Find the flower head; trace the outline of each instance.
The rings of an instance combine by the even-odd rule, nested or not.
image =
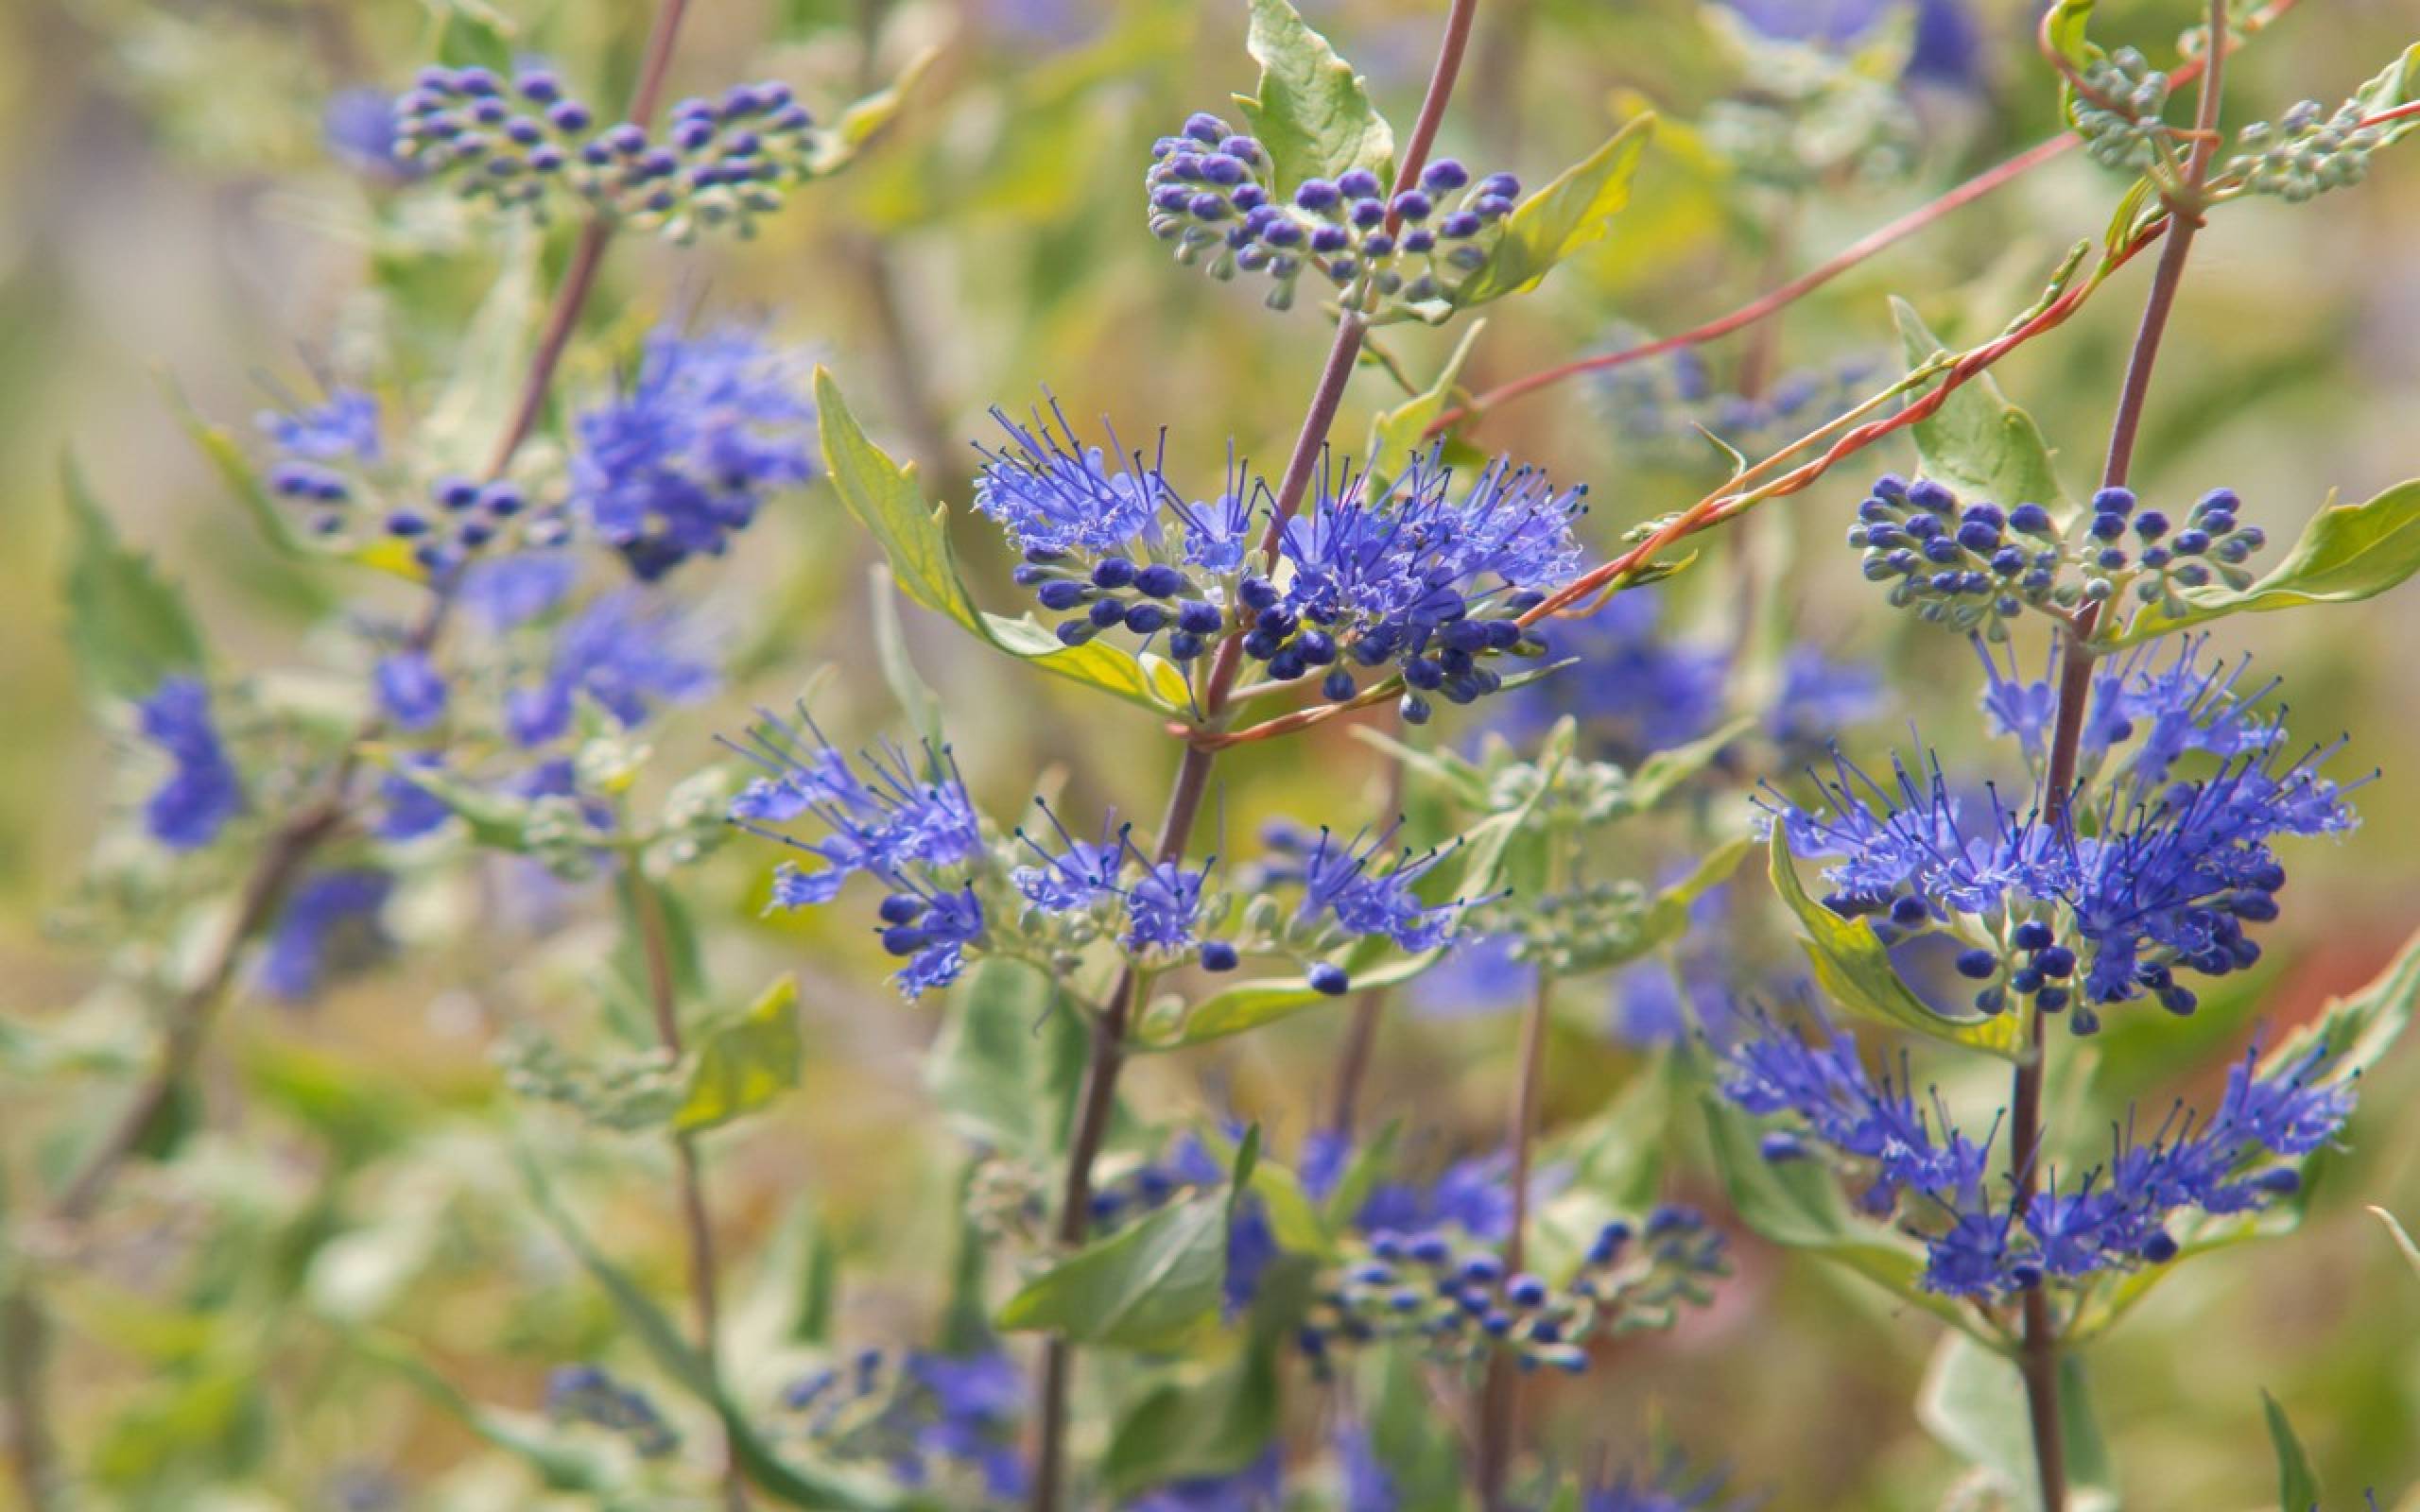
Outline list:
[[[626,730],[647,722],[658,702],[692,702],[708,695],[719,680],[714,664],[694,647],[695,635],[683,614],[638,589],[604,594],[558,628],[545,675],[535,683],[512,689],[506,697],[506,724],[514,742],[531,747],[561,738],[572,729],[577,701],[584,697],[604,709]]]
[[[208,689],[199,679],[176,675],[164,680],[149,697],[138,703],[138,728],[145,738],[166,753],[174,765],[169,778],[151,794],[145,806],[145,826],[158,841],[175,850],[195,850],[209,844],[244,804],[241,782],[221,743],[211,714]]]
[[[661,330],[648,338],[637,372],[621,394],[579,415],[575,424],[579,443],[572,459],[573,506],[606,542],[619,551],[640,580],[652,582],[693,555],[722,553],[731,537],[750,525],[769,490],[811,477],[813,405],[800,386],[796,358],[745,328],[728,327],[694,338]]]
[[[392,889],[393,878],[382,871],[361,868],[324,871],[306,880],[288,898],[266,942],[260,967],[260,985],[267,993],[288,1002],[304,1002],[317,994],[328,971],[356,963],[385,949],[386,942],[376,921]]]

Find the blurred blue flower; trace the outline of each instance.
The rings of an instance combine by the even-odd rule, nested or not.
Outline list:
[[[449,694],[442,676],[428,653],[412,648],[381,658],[373,669],[373,683],[382,712],[396,728],[407,731],[424,730],[443,717]]]
[[[365,868],[347,868],[318,873],[298,886],[285,903],[264,945],[258,976],[263,991],[292,1004],[315,997],[330,971],[361,964],[386,947],[385,937],[376,928],[377,917],[392,890],[393,879],[385,872]]]
[[[143,737],[167,753],[174,766],[168,780],[151,793],[145,806],[145,826],[154,838],[174,850],[194,850],[209,844],[243,805],[242,784],[212,722],[208,689],[199,679],[175,675],[164,680],[149,697],[138,703],[138,727]]]
[[[512,689],[506,697],[508,731],[520,746],[534,747],[558,739],[571,730],[577,700],[585,697],[601,706],[627,730],[647,722],[658,702],[691,702],[709,695],[719,681],[714,662],[695,646],[689,620],[677,609],[635,589],[601,596],[560,627],[545,675],[537,684]]]
[[[1245,1469],[1228,1475],[1189,1479],[1168,1484],[1125,1504],[1124,1512],[1280,1512],[1283,1491],[1283,1468],[1278,1449],[1273,1444]]]
[[[412,769],[436,773],[446,765],[441,751],[410,752],[400,759],[400,768],[382,774],[377,789],[379,812],[372,830],[381,839],[398,842],[418,838],[442,827],[453,815],[446,802],[407,774]]]
[[[400,156],[394,94],[374,87],[362,86],[340,90],[329,96],[321,115],[322,137],[331,154],[349,170],[380,180],[398,183],[419,178],[425,170],[423,165]]]
[[[562,552],[541,550],[477,559],[464,569],[456,591],[456,602],[493,630],[512,629],[553,610],[568,595],[578,576],[579,565],[574,558]]]
[[[636,375],[615,399],[579,413],[575,421],[578,442],[571,460],[572,504],[603,541],[619,551],[639,579],[652,582],[694,554],[721,554],[731,536],[750,525],[769,490],[806,481],[813,473],[813,405],[801,382],[800,359],[743,327],[726,327],[693,338],[661,330],[648,338]]]
[[[1680,1454],[1673,1452],[1662,1455],[1654,1466],[1643,1471],[1626,1468],[1616,1479],[1594,1486],[1582,1494],[1580,1512],[1745,1512],[1758,1504],[1758,1499],[1730,1495],[1725,1471],[1694,1471]]]

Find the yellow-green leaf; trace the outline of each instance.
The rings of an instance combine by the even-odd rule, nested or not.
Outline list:
[[[1920,999],[1898,975],[1885,948],[1864,921],[1841,919],[1806,893],[1797,878],[1782,823],[1774,824],[1770,841],[1770,872],[1774,887],[1805,931],[1800,940],[1820,990],[1835,1005],[1860,1017],[2014,1060],[2027,1054],[2020,1014],[1955,1018],[1943,1015]]]
[[[70,524],[69,557],[63,588],[69,617],[68,637],[89,688],[107,696],[132,698],[147,696],[170,675],[199,672],[203,641],[180,591],[160,576],[148,557],[122,544],[109,517],[88,490],[72,458],[62,463],[62,488]]]
[[[1651,113],[1633,118],[1596,150],[1515,206],[1487,264],[1455,290],[1455,304],[1463,308],[1533,288],[1556,264],[1606,236],[1613,218],[1628,203],[1633,178],[1656,123]]]
[[[2401,584],[2420,569],[2420,478],[2400,483],[2360,505],[2329,506],[2315,516],[2285,558],[2270,574],[2242,590],[2215,587],[2179,590],[2182,613],[2155,604],[2143,610],[2112,644],[2132,644],[2238,612],[2266,612],[2311,605],[2360,602]]]
[[[764,1105],[798,1084],[803,1055],[795,980],[786,975],[768,988],[742,1017],[710,1031],[701,1042],[687,1078],[684,1099],[673,1117],[674,1127],[684,1132],[711,1128]]]
[[[831,478],[848,510],[873,534],[889,561],[900,592],[915,603],[942,614],[1000,650],[1057,675],[1166,714],[1184,713],[1191,701],[1185,679],[1174,665],[1158,657],[1135,655],[1098,640],[1074,649],[1062,644],[1051,631],[1029,618],[1012,619],[982,611],[963,583],[946,534],[943,510],[925,500],[913,464],[896,463],[863,433],[828,370],[819,368],[814,375],[821,449]]]
[[[2053,507],[2066,502],[2047,444],[2031,414],[2010,402],[1987,372],[1953,390],[1936,412],[1911,428],[1924,474],[1952,488],[1969,502],[1992,502],[2010,508],[2026,502]],[[1890,304],[1911,369],[1936,357],[1945,349],[1910,304],[1893,297]]]
[[[1311,28],[1288,0],[1251,0],[1246,49],[1262,67],[1257,95],[1235,98],[1270,159],[1279,186],[1289,190],[1308,179],[1332,179],[1352,168],[1367,168],[1385,184],[1392,180],[1394,143],[1392,129],[1375,108],[1361,78],[1321,33]]]

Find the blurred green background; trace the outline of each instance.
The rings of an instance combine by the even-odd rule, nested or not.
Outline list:
[[[231,426],[320,371],[427,392],[497,263],[493,234],[330,158],[320,120],[333,92],[407,79],[444,0],[17,0],[0,12],[0,1006],[12,1021],[137,1046],[131,1005],[92,1001],[102,948],[78,930],[76,877],[142,788],[121,770],[122,719],[81,699],[60,631],[59,463],[71,451],[131,536],[187,585],[222,666],[307,682],[345,664],[338,605],[264,550],[179,428],[162,376]],[[579,971],[603,949],[595,898],[528,898],[496,874],[413,887],[396,916],[394,958],[302,1011],[238,1000],[212,1061],[210,1132],[170,1170],[142,1175],[63,1295],[57,1426],[97,1477],[97,1504],[216,1507],[545,1504],[441,1411],[345,1347],[330,1316],[406,1334],[464,1391],[527,1407],[547,1366],[602,1346],[612,1316],[533,1236],[494,1151],[519,1112],[487,1053],[512,1022],[578,1022]],[[1142,227],[1139,187],[1150,140],[1251,81],[1238,6],[1045,0],[857,6],[821,0],[734,0],[694,7],[673,86],[773,74],[837,101],[933,43],[942,60],[872,158],[743,243],[684,253],[626,238],[562,389],[593,397],[648,324],[689,312],[756,314],[829,362],[875,432],[961,504],[985,408],[1056,394],[1074,417],[1110,414],[1131,443],[1165,424],[1177,468],[1206,477],[1236,448],[1273,465],[1292,435],[1326,338],[1322,322],[1174,267]],[[2095,1353],[2097,1395],[2133,1507],[2235,1509],[2275,1503],[2258,1390],[2289,1406],[2339,1507],[2420,1482],[2420,1284],[2363,1204],[2420,1220],[2420,1057],[2409,1045],[2368,1077],[2352,1140],[2302,1234],[2195,1263]],[[2137,485],[2177,504],[2223,484],[2281,541],[2334,490],[2359,500],[2420,471],[2420,155],[2406,151],[2317,204],[2231,206],[2201,242],[2150,406]],[[754,920],[765,855],[718,859],[698,902],[727,996],[797,969],[811,1014],[806,1087],[712,1149],[734,1275],[782,1288],[780,1238],[810,1213],[842,1253],[838,1336],[854,1344],[917,1339],[944,1286],[958,1148],[931,1114],[917,1067],[937,1016],[894,1001],[853,925]],[[1651,1416],[1790,1510],[1937,1507],[1960,1470],[1910,1415],[1936,1326],[1742,1234],[1737,1279],[1673,1335],[1623,1344],[1541,1415],[1571,1446],[1634,1446]],[[1683,130],[1666,133],[1613,240],[1490,321],[1470,373],[1483,387],[1598,347],[1620,325],[1660,334],[1708,318],[2054,129],[2054,95],[2020,7],[1974,0],[1969,71],[1910,85],[1921,161],[1890,183],[1831,183],[1786,208],[1721,182]],[[2226,624],[2221,645],[2256,644],[2308,739],[2351,733],[2340,771],[2378,769],[2358,833],[2296,851],[2289,905],[2253,986],[2186,1027],[2113,1036],[2146,1108],[2212,1087],[2256,1022],[2288,1026],[2370,975],[2420,919],[2420,596]],[[1643,103],[1687,124],[1737,79],[1696,9],[1668,0],[1489,0],[1443,146],[1538,183]],[[1783,369],[1894,351],[1884,295],[1908,296],[1950,341],[1980,339],[2031,301],[2066,245],[2100,233],[2122,184],[2072,154],[1841,279],[1759,337]],[[725,697],[659,731],[659,771],[686,771],[757,701],[782,701],[828,662],[832,721],[860,739],[899,724],[867,653],[866,543],[821,487],[786,498],[711,591],[748,667]],[[1975,746],[1968,653],[1890,624],[1838,540],[1864,480],[1910,457],[1893,446],[1754,517],[1769,572],[1748,594],[1791,635],[1891,669],[1893,705],[1856,744],[1877,756],[1911,718],[1950,752]],[[1152,809],[1174,750],[1146,721],[1096,709],[919,619],[909,635],[977,790],[999,816],[1052,782],[1135,814]],[[1720,472],[1644,460],[1581,382],[1487,417],[1475,438],[1590,484],[1596,539],[1692,502]],[[1449,1147],[1487,1147],[1511,1084],[1512,1023],[1394,1016],[1371,1102]],[[1313,1013],[1226,1049],[1139,1066],[1134,1099],[1158,1116],[1241,1108],[1291,1140],[1316,1110],[1342,1017]],[[2346,94],[2413,39],[2410,0],[2307,0],[2230,71],[2230,123]],[[2070,489],[2091,482],[2145,276],[2138,266],[1998,374],[2053,441]],[[1239,836],[1267,813],[1369,813],[1381,782],[1375,754],[1334,728],[1225,766],[1225,825]],[[1416,102],[1443,8],[1388,0],[1309,5],[1399,122]],[[500,0],[524,38],[610,95],[630,74],[647,17],[631,0]],[[118,1095],[98,1054],[40,1083],[9,1082],[0,1121],[26,1185]],[[614,1246],[672,1294],[680,1257],[649,1154],[572,1155],[616,1201]],[[1667,593],[1674,624],[1719,640],[1749,607],[1721,543]],[[1592,1111],[1634,1057],[1577,1028],[1553,1061],[1549,1119]],[[2102,33],[2167,47],[2191,6],[2105,4]],[[1451,334],[1388,332],[1413,372],[1433,371]],[[1351,448],[1390,388],[1367,373],[1337,432]],[[217,1362],[218,1398],[165,1389],[198,1357]],[[1737,337],[1707,351],[1719,376],[1742,360]]]

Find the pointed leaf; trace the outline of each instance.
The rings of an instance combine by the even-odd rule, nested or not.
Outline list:
[[[1007,1331],[1054,1331],[1076,1342],[1149,1349],[1166,1347],[1216,1311],[1225,1272],[1227,1199],[1217,1193],[1162,1208],[1104,1240],[1088,1245],[1028,1283],[999,1311],[998,1326]]]
[[[1967,503],[1991,502],[2009,508],[2029,502],[2055,507],[2067,500],[2054,471],[2050,452],[2031,416],[2008,401],[1993,378],[1984,373],[1955,389],[1932,415],[1910,427],[1924,474],[1954,489]],[[1911,369],[1932,359],[1945,349],[1910,305],[1894,297],[1891,306]]]
[[[2131,644],[2238,612],[2267,612],[2309,605],[2359,602],[2400,585],[2420,569],[2420,478],[2400,483],[2360,505],[2325,507],[2310,523],[2284,559],[2268,575],[2242,590],[2215,587],[2178,590],[2185,607],[2181,614],[2155,604],[2142,611],[2110,644]]]
[[[1915,994],[1899,976],[1883,946],[1864,921],[1841,919],[1806,893],[1797,878],[1783,824],[1773,824],[1770,844],[1770,873],[1776,891],[1806,932],[1799,938],[1820,989],[1839,1007],[1861,1017],[2015,1061],[2028,1053],[2019,1014],[1953,1018],[1939,1013]]]
[[[1554,266],[1607,235],[1613,217],[1628,204],[1633,177],[1656,124],[1652,114],[1641,114],[1626,124],[1596,150],[1521,202],[1513,209],[1487,263],[1454,290],[1454,303],[1462,309],[1535,287]]]
[[[159,576],[149,558],[122,544],[109,517],[89,491],[72,457],[62,463],[62,490],[69,516],[70,537],[64,593],[68,610],[68,638],[88,688],[101,696],[127,698],[148,697],[169,675],[199,673],[203,641],[180,591]]]
[[[689,1132],[714,1127],[765,1105],[798,1084],[803,1055],[795,980],[786,975],[765,989],[742,1018],[710,1030],[700,1044],[688,1075],[684,1099],[672,1119],[675,1129]]]
[[[1236,96],[1253,132],[1270,155],[1279,187],[1288,191],[1309,179],[1334,179],[1352,167],[1367,168],[1385,184],[1392,185],[1394,142],[1392,129],[1374,105],[1363,81],[1322,35],[1309,27],[1288,0],[1251,0],[1247,50],[1262,67],[1257,97]]]
[[[953,1009],[925,1063],[925,1084],[954,1133],[972,1145],[1046,1164],[1058,1155],[1084,1063],[1087,1035],[1076,1010],[1056,1001],[1055,983],[1039,970],[1021,962],[994,960],[980,964],[954,998]]]
[[[1235,1359],[1211,1368],[1184,1366],[1143,1392],[1115,1429],[1101,1472],[1117,1503],[1168,1482],[1229,1475],[1245,1468],[1259,1456],[1277,1430],[1280,1387],[1275,1350],[1269,1341],[1253,1338]]]
[[[1425,452],[1424,438],[1429,426],[1443,414],[1458,387],[1460,375],[1487,323],[1478,319],[1472,323],[1428,388],[1374,418],[1363,462],[1370,472],[1364,487],[1368,497],[1382,496],[1389,480],[1400,471],[1409,457]]]
[[[2280,1512],[2320,1512],[2322,1486],[2282,1406],[2265,1388],[2261,1393],[2266,1426],[2278,1462]]]
[[[913,602],[942,614],[1000,650],[1053,673],[1162,713],[1181,713],[1190,707],[1190,696],[1183,674],[1160,657],[1135,655],[1098,640],[1076,648],[1065,647],[1051,631],[1030,618],[1012,619],[981,611],[964,584],[947,537],[943,512],[925,501],[913,464],[899,465],[865,437],[827,369],[817,369],[815,382],[822,452],[831,478],[848,510],[873,534],[888,558],[900,591]]]

